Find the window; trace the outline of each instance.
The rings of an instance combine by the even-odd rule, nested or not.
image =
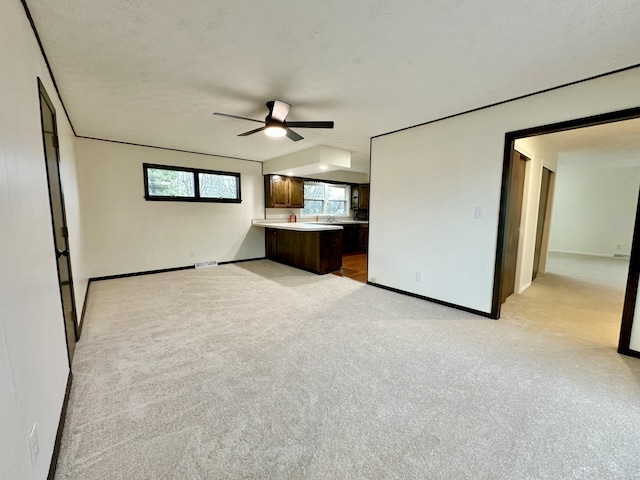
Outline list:
[[[145,187],[145,199],[150,200],[208,202],[241,203],[240,186],[240,173],[212,171],[200,169],[162,165],[143,164]]]
[[[348,215],[349,205],[348,206],[349,192],[349,186],[345,185],[331,184],[326,183],[305,181],[304,186],[304,207],[302,211],[302,215]]]

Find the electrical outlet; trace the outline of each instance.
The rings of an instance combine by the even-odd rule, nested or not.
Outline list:
[[[416,281],[419,282],[423,282],[423,272],[416,272]]]
[[[29,435],[29,440],[31,456],[32,466],[35,466],[37,462],[39,454],[39,446],[37,434],[37,425],[34,423],[31,431]]]
[[[376,277],[371,277],[369,280],[369,282],[374,283],[376,283]]]
[[[194,250],[190,250],[190,257],[194,258],[195,256],[196,258],[196,254]]]

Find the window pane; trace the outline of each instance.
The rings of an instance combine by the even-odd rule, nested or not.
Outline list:
[[[183,197],[195,197],[194,177],[193,173],[184,171],[147,168],[149,195],[154,196]]]
[[[346,201],[328,200],[327,205],[328,214],[333,215],[339,215],[346,214]]]
[[[346,199],[346,191],[347,191],[346,187],[340,186],[328,186],[328,193],[327,198],[330,200],[341,200],[345,201]]]
[[[231,175],[214,174],[204,173],[199,173],[199,180],[200,196],[204,198],[213,198],[234,199],[238,199],[238,177]]]
[[[325,186],[321,184],[309,183],[304,183],[304,199],[317,199],[321,200],[324,199]]]
[[[305,214],[310,214],[315,215],[323,213],[324,205],[324,200],[309,200],[305,199],[304,208],[302,212]]]

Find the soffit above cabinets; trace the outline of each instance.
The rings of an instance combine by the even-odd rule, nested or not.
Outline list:
[[[320,174],[337,170],[349,170],[351,163],[351,153],[346,151],[326,146],[318,146],[290,154],[265,161],[263,165],[263,174],[279,174],[291,176],[307,176],[313,174]]]

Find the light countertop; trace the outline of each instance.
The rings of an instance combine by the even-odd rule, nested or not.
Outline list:
[[[332,224],[326,224],[311,222],[306,223],[304,222],[271,222],[264,220],[257,221],[253,220],[253,227],[270,228],[299,231],[320,231],[343,230],[343,226]]]

